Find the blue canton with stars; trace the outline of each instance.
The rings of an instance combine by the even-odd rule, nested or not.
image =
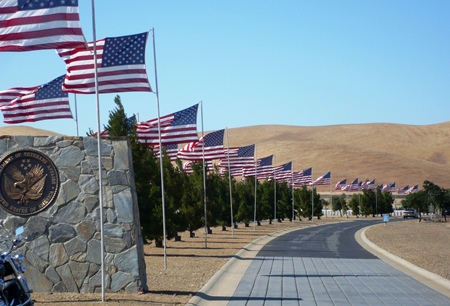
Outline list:
[[[281,171],[289,171],[293,169],[291,169],[292,167],[292,162],[291,162],[284,164]]]
[[[223,145],[224,131],[224,129],[214,132],[211,133],[204,136],[204,141],[205,147],[210,147]]]
[[[270,166],[272,165],[272,161],[273,155],[271,155],[267,157],[261,159],[260,162],[259,166]]]
[[[183,110],[174,113],[174,120],[171,124],[171,126],[185,125],[190,124],[196,124],[198,104]]]
[[[147,33],[142,33],[140,34],[110,38],[106,38],[102,57],[102,67],[107,67],[125,65],[145,64],[145,49],[147,37]]]
[[[62,84],[64,80],[65,76],[66,75],[63,75],[59,77],[50,82],[40,86],[40,88],[35,94],[35,100],[40,100],[51,99],[55,98],[68,97],[68,93],[66,92],[62,92]]]
[[[238,150],[238,157],[252,157],[254,156],[254,152],[255,144],[243,147],[240,147]]]
[[[18,11],[27,10],[45,9],[49,8],[65,6],[70,6],[77,7],[78,5],[78,0],[18,0]]]

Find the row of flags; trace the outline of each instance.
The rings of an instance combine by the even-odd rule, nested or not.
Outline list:
[[[407,184],[405,187],[397,189],[396,187],[396,183],[376,185],[375,183],[375,179],[371,181],[367,181],[363,182],[357,178],[351,183],[347,185],[347,179],[342,180],[336,183],[334,190],[351,191],[372,190],[379,189],[383,192],[396,192],[399,194],[409,194],[414,193],[418,191],[418,185],[410,187]]]
[[[98,93],[133,92],[152,92],[145,67],[145,51],[148,32],[118,37],[109,37],[92,42],[86,42],[81,28],[77,0],[61,1],[3,0],[0,6],[0,52],[7,51],[15,52],[54,49],[66,65],[66,73],[45,84],[31,87],[17,87],[0,91],[0,107],[5,123],[13,124],[63,118],[73,118],[69,104],[68,93],[79,94],[95,94],[95,68],[97,69],[98,85]],[[198,108],[197,104],[185,109],[162,117],[136,123],[136,132],[141,143],[153,147],[156,154],[160,154],[160,143],[172,160],[176,158],[187,161],[184,165],[186,172],[192,171],[191,162],[206,160],[208,169],[213,166],[212,161],[217,159],[219,168],[229,170],[232,175],[289,182],[292,186],[315,185],[331,185],[331,170],[312,181],[312,167],[299,171],[294,171],[292,162],[273,167],[273,155],[255,160],[255,145],[224,149],[223,142],[225,130],[218,130],[199,138],[196,124]],[[374,188],[374,181],[361,183],[357,180],[347,185],[345,180],[337,183],[335,189],[354,191]],[[382,186],[382,190],[389,192],[395,191],[395,182],[393,187],[389,185]],[[417,189],[406,187],[398,192],[411,193]],[[179,150],[178,144],[187,144]],[[102,132],[100,136],[105,136],[107,132]]]
[[[88,43],[89,49],[84,44],[81,48],[65,49],[58,49],[57,52],[66,64],[66,74],[55,79],[43,85],[31,87],[18,87],[0,91],[0,110],[2,111],[5,123],[12,124],[54,119],[73,118],[70,108],[68,93],[81,94],[95,94],[95,73],[93,47],[93,43]],[[98,90],[99,94],[121,92],[152,92],[151,87],[149,83],[145,65],[145,47],[148,33],[143,33],[132,35],[109,38],[98,40],[96,52],[97,56]]]
[[[17,52],[50,49],[55,49],[60,58],[66,63],[66,74],[44,84],[30,87],[16,87],[0,91],[0,110],[2,111],[5,123],[12,124],[45,120],[73,118],[69,103],[68,93],[79,94],[95,94],[95,67],[94,58],[97,58],[98,93],[135,92],[152,92],[146,71],[145,58],[145,49],[148,36],[148,32],[118,37],[109,37],[95,41],[95,55],[94,52],[94,42],[87,43],[81,28],[78,6],[78,0],[56,1],[3,0],[0,4],[0,52]]]

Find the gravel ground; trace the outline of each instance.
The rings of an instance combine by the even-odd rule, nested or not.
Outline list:
[[[212,234],[205,236],[204,231],[198,230],[195,238],[190,238],[187,232],[181,234],[182,239],[178,242],[171,240],[167,242],[166,255],[166,269],[164,269],[164,250],[151,244],[145,246],[147,273],[147,279],[150,292],[141,295],[137,294],[121,294],[105,293],[105,302],[101,302],[101,294],[55,293],[32,293],[37,305],[81,305],[85,306],[94,305],[117,305],[125,303],[129,306],[140,305],[185,305],[189,300],[229,259],[247,244],[257,238],[281,230],[333,222],[345,222],[350,219],[328,218],[320,220],[310,221],[285,222],[273,224],[263,223],[255,228],[251,224],[249,228],[241,225],[237,229],[224,231],[219,228],[212,228]],[[367,237],[374,243],[388,251],[425,269],[450,279],[450,270],[448,264],[448,254],[450,254],[450,223],[411,220],[404,222],[394,222],[378,225],[366,231]]]

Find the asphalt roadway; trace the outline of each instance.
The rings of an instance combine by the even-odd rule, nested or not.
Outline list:
[[[376,220],[360,220],[352,222],[343,222],[325,225],[313,226],[274,233],[257,239],[246,246],[224,265],[198,293],[186,305],[227,305],[231,306],[250,305],[393,305],[450,305],[450,281],[411,264],[377,247],[365,238],[365,229],[382,221]]]

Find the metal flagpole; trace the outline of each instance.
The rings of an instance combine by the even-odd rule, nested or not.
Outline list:
[[[314,213],[314,182],[312,178],[312,184],[311,182],[312,190],[312,206],[311,217],[311,221],[313,221]],[[313,178],[313,174],[311,177]]]
[[[276,184],[275,171],[273,171],[274,187],[274,224],[276,227],[276,219],[277,221],[276,212],[276,200],[277,202],[276,195],[276,189],[277,185]],[[274,169],[274,165],[276,165],[276,158],[274,154],[273,157],[272,169]]]
[[[74,94],[75,106],[75,113],[76,129],[76,134],[78,138],[79,135],[79,128],[78,119],[77,102],[77,98],[76,94]]]
[[[155,81],[155,89],[157,109],[158,121],[158,132],[160,153],[159,155],[160,169],[161,185],[162,207],[163,234],[163,245],[164,253],[163,257],[164,261],[164,269],[168,268],[167,267],[167,257],[166,234],[166,225],[165,206],[164,175],[162,151],[161,131],[160,114],[159,94],[157,73],[156,54],[155,41],[155,37],[154,28],[152,28],[152,33],[153,49],[154,59]]]
[[[203,166],[203,180],[204,200],[204,215],[205,223],[204,221],[205,227],[205,248],[207,248],[207,239],[208,235],[207,220],[207,215],[206,196],[206,176],[205,163],[204,144],[204,136],[203,117],[203,104],[201,100],[201,107],[202,127],[202,146]]]
[[[291,180],[292,202],[292,223],[294,223],[295,212],[294,205],[294,185],[293,168],[294,170],[293,164],[293,160],[291,163]]]
[[[232,196],[232,192],[231,175],[230,162],[229,147],[228,130],[226,127],[226,138],[227,148],[228,168],[229,187],[230,199],[230,221],[232,234],[232,238],[234,238],[234,226],[233,215]]]
[[[102,176],[101,151],[101,139],[100,134],[101,134],[99,97],[98,82],[97,59],[96,33],[95,16],[95,9],[94,0],[91,1],[92,9],[93,40],[94,66],[95,88],[96,97],[97,119],[97,137],[98,159],[98,168],[99,190],[99,205],[100,225],[101,247],[100,258],[101,256],[101,272],[102,302],[106,301],[105,300],[105,281],[104,242],[104,235],[103,212],[103,199]]]
[[[255,171],[255,182],[254,187],[255,185],[254,200],[254,230],[256,230],[256,206],[257,188],[257,167],[256,150],[256,143],[255,146],[255,153],[254,157]]]
[[[333,204],[332,191],[333,193],[332,186],[332,172],[330,172],[330,199],[331,207],[331,211],[333,211]]]

